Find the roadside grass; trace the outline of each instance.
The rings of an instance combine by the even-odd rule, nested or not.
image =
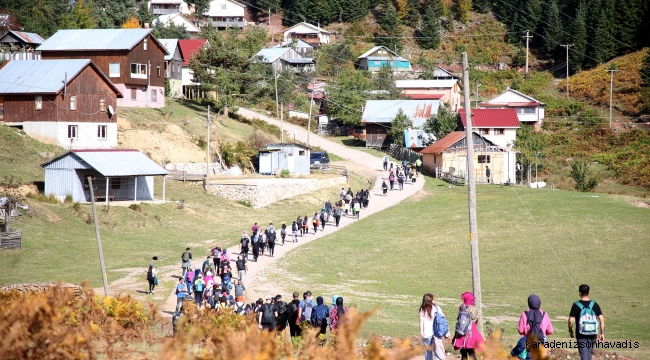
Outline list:
[[[62,153],[66,150],[55,145],[45,144],[38,141],[30,137],[20,130],[8,126],[0,125],[0,180],[7,178],[13,178],[14,181],[21,182],[42,181],[44,178],[44,173],[39,164],[49,160],[49,157],[42,156],[38,153],[53,153],[57,155]]]
[[[577,300],[577,284],[586,283],[591,286],[593,299],[599,302],[605,314],[608,339],[632,339],[643,344],[636,356],[649,358],[650,336],[647,331],[650,308],[649,292],[650,286],[646,265],[650,251],[647,234],[650,230],[650,209],[629,205],[633,199],[626,196],[518,188],[497,186],[479,186],[477,200],[482,290],[485,316],[489,327],[496,329],[504,328],[507,342],[514,344],[518,337],[516,327],[520,313],[527,309],[527,297],[534,293],[541,297],[543,309],[550,314],[555,330],[552,339],[568,339],[566,320],[572,302]],[[432,291],[453,327],[462,291],[472,291],[470,251],[468,238],[467,191],[466,187],[450,187],[447,183],[427,177],[424,193],[349,226],[345,231],[334,233],[293,250],[266,276],[280,285],[286,292],[309,290],[328,299],[334,294],[343,296],[347,304],[365,310],[377,307],[379,312],[368,321],[364,335],[377,334],[409,337],[418,334],[417,310],[424,293]],[[547,244],[546,239],[564,265],[559,263]],[[533,217],[534,223],[519,200],[517,193]],[[573,279],[574,285],[565,272],[563,266]],[[538,232],[535,222],[546,237]]]
[[[365,141],[349,136],[327,136],[324,138],[333,142],[338,143],[357,150],[365,152],[378,157],[382,159],[385,153],[380,150],[373,148],[367,148]],[[390,162],[399,163],[399,160],[396,159],[389,155]]]
[[[237,244],[244,229],[249,231],[253,223],[257,222],[263,227],[271,222],[278,228],[285,221],[288,225],[299,215],[309,215],[321,208],[328,198],[338,197],[338,186],[320,190],[293,198],[280,201],[269,207],[254,209],[214,195],[206,195],[200,184],[167,181],[167,197],[173,201],[159,205],[143,203],[139,204],[140,211],[114,205],[108,207],[98,203],[98,214],[103,247],[109,282],[119,279],[134,268],[142,268],[143,274],[153,256],[158,256],[157,267],[178,264],[180,273],[180,256],[186,246],[191,247],[196,262],[205,258],[216,243],[227,246]],[[101,286],[101,278],[90,204],[81,204],[80,211],[75,211],[72,204],[49,204],[28,200],[30,208],[26,215],[14,219],[12,226],[23,231],[23,250],[0,251],[0,284],[51,281],[63,281],[77,284],[88,278],[94,287]],[[353,173],[349,184],[353,189],[365,186],[366,179]],[[156,194],[160,194],[161,182],[157,179],[155,184]],[[161,278],[162,292],[167,283]],[[142,278],[143,287],[146,281]]]

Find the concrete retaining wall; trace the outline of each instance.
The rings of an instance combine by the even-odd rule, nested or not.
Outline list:
[[[346,183],[346,177],[338,177],[334,178],[321,180],[317,179],[297,179],[287,178],[283,179],[279,178],[238,180],[211,180],[208,185],[208,192],[225,198],[232,201],[238,201],[245,202],[256,208],[264,207],[272,204],[277,201],[289,198],[321,189],[340,185]]]

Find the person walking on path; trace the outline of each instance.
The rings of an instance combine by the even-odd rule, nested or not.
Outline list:
[[[573,303],[569,316],[568,323],[570,337],[577,339],[581,360],[591,360],[594,349],[597,341],[604,342],[605,336],[605,321],[600,306],[594,301],[589,298],[590,288],[587,284],[583,284],[579,286],[579,292],[580,300]],[[576,331],[574,334],[574,324],[576,324]],[[600,334],[598,331],[600,327]]]
[[[326,223],[326,209],[323,209],[320,214],[320,220],[321,230],[325,231],[324,230]]]
[[[292,234],[292,239],[294,243],[297,242],[298,232],[298,225],[295,220],[292,224],[291,226]]]
[[[386,196],[387,194],[388,186],[386,182],[386,178],[382,179],[382,186],[381,184],[383,195]]]
[[[335,206],[333,210],[334,211],[334,215],[335,223],[336,227],[339,227],[340,219],[342,215],[342,211],[343,211],[339,206]]]
[[[312,219],[312,223],[314,231],[314,234],[316,234],[318,229],[319,223],[318,217],[318,213],[315,213]]]
[[[383,159],[383,170],[387,172],[388,166],[389,159],[387,154],[384,154]]]
[[[389,175],[390,190],[393,191],[394,187],[395,177],[395,175],[391,169],[391,171]]]
[[[253,233],[252,245],[253,249],[253,261],[257,262],[258,261],[260,245],[260,236],[259,232],[254,232],[256,233]]]
[[[244,231],[241,238],[240,243],[240,254],[243,255],[247,260],[248,258],[249,246],[251,241],[246,231]]]
[[[147,278],[149,286],[149,289],[148,293],[150,294],[154,294],[154,289],[158,282],[157,275],[157,269],[155,268],[153,263],[150,263],[150,265],[147,272]]]
[[[354,218],[359,219],[360,217],[360,213],[361,205],[360,201],[356,201],[354,204],[353,212],[354,216]]]
[[[266,231],[261,232],[261,237],[259,242],[260,246],[260,252],[259,256],[264,256],[264,252],[268,241],[269,233],[268,235],[269,230],[268,228],[264,230]]]
[[[348,312],[348,308],[343,305],[343,298],[339,296],[336,300],[336,307],[332,309],[330,313],[331,325],[332,331],[336,330],[341,323],[347,322],[345,318]]]
[[[304,215],[303,222],[303,234],[306,235],[308,234],[309,225],[308,222],[308,216],[306,215]]]
[[[517,331],[524,337],[528,338],[529,335],[533,335],[538,339],[534,340],[540,345],[536,348],[543,348],[543,344],[547,342],[547,336],[553,334],[554,330],[548,314],[541,310],[541,300],[538,295],[533,294],[528,297],[528,310],[521,313]],[[527,353],[526,359],[530,359],[530,353]]]
[[[197,279],[194,280],[194,290],[195,304],[200,308],[203,302],[203,293],[205,289],[205,283],[203,279],[203,275],[199,274]]]
[[[180,278],[175,291],[177,298],[176,312],[178,313],[184,305],[185,296],[187,291],[187,289],[184,278]]]
[[[422,303],[419,310],[419,319],[421,336],[423,345],[425,348],[424,354],[425,356],[425,360],[434,360],[434,353],[436,360],[442,360],[446,358],[446,356],[442,339],[435,337],[433,329],[434,319],[438,311],[442,314],[441,310],[435,304],[433,295],[427,292],[423,297]]]
[[[248,270],[246,259],[241,255],[239,255],[237,261],[236,260],[236,265],[238,273],[238,277],[240,281],[243,281],[243,278]]]
[[[485,174],[486,174],[487,181],[488,185],[490,183],[490,179],[491,171],[489,168],[489,166],[486,166]]]
[[[281,227],[281,231],[280,232],[282,241],[282,245],[284,245],[286,236],[287,234],[287,228],[286,223],[282,223]]]
[[[288,319],[290,331],[290,336],[293,337],[301,336],[302,331],[300,326],[301,310],[299,296],[299,292],[293,292],[293,299],[288,305],[289,318]]]
[[[416,168],[416,176],[420,174],[422,170],[422,161],[419,157],[415,162]]]
[[[469,292],[466,292],[461,295],[462,303],[459,308],[459,317],[461,312],[468,312],[471,317],[471,325],[468,332],[462,336],[456,333],[452,341],[455,350],[460,350],[461,360],[467,360],[470,356],[475,360],[477,359],[475,352],[480,350],[484,342],[484,338],[479,331],[476,324],[478,320],[478,312],[475,306],[475,299],[473,294]]]
[[[260,328],[265,330],[274,331],[276,326],[276,319],[278,316],[278,311],[275,305],[271,303],[272,298],[269,294],[266,298],[266,303],[259,308],[258,315],[258,323]]]
[[[274,231],[269,233],[269,237],[267,241],[268,243],[269,254],[272,258],[274,256],[275,240],[275,231],[273,230]]]
[[[331,201],[329,200],[325,203],[326,213],[326,217],[327,215],[326,221],[329,222],[330,222],[330,218],[332,214],[333,207]]]
[[[216,244],[214,248],[211,251],[212,258],[213,260],[214,268],[217,269],[219,268],[220,257],[221,253],[221,247],[218,245],[220,244]]]
[[[318,296],[316,300],[317,300],[317,306],[314,307],[312,313],[312,319],[311,323],[312,323],[314,327],[319,328],[319,334],[325,335],[327,331],[329,314],[330,310],[328,306],[324,305],[324,301],[322,296]]]
[[[398,180],[399,190],[402,191],[404,187],[405,177],[404,173],[400,172],[398,176]]]
[[[185,251],[186,252],[183,252],[181,257],[182,263],[182,277],[185,277],[185,275],[187,271],[191,271],[191,265],[192,255],[188,246]]]
[[[298,216],[295,222],[297,226],[297,228],[299,232],[301,237],[304,236],[303,233],[302,218],[299,216]]]

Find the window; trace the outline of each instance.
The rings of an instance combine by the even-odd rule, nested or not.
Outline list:
[[[109,77],[120,77],[120,63],[109,63]]]
[[[148,41],[149,40],[145,38],[143,42],[143,50],[147,51],[145,50],[147,50]]]
[[[147,66],[146,64],[142,64],[132,63],[131,66],[131,77],[134,78],[146,79],[147,77]]]
[[[536,113],[536,109],[533,107],[519,107],[515,109],[518,114],[534,114]]]
[[[220,7],[221,10],[226,10],[226,4],[221,4]]]
[[[106,111],[106,99],[103,95],[99,100],[99,111],[103,112]]]
[[[434,163],[437,163],[437,155],[434,155]]]
[[[36,95],[35,98],[35,110],[42,110],[42,96],[40,95]]]
[[[478,163],[490,163],[490,155],[478,155]]]
[[[98,125],[98,132],[97,137],[101,139],[106,139],[107,137],[107,125]]]
[[[68,125],[68,139],[76,139],[78,136],[78,126],[76,125]]]
[[[305,151],[303,150],[299,150],[299,156],[305,156]]]
[[[131,99],[132,101],[136,101],[137,99],[137,90],[135,88],[131,88],[130,90],[131,94]]]
[[[121,189],[121,185],[122,179],[120,178],[113,178],[111,179],[110,180],[110,185],[112,190],[117,190]]]
[[[157,67],[157,76],[160,77],[161,75],[161,69],[159,65]]]
[[[151,92],[151,101],[153,102],[157,102],[157,91],[156,89],[152,89]]]
[[[169,62],[167,61],[165,61],[164,64],[164,70],[166,71],[168,70],[168,66]]]
[[[0,96],[0,120],[4,120],[4,96]]]
[[[504,135],[505,133],[505,129],[501,128],[499,129],[494,129],[494,135]]]
[[[479,129],[479,134],[484,135],[489,135],[490,133],[489,129],[486,129],[483,128]]]
[[[77,97],[75,96],[70,96],[70,101],[69,110],[76,110],[77,108]]]

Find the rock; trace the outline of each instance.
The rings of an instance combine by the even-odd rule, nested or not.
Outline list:
[[[338,272],[337,275],[337,276],[342,277],[343,275],[343,273],[342,272]]]

